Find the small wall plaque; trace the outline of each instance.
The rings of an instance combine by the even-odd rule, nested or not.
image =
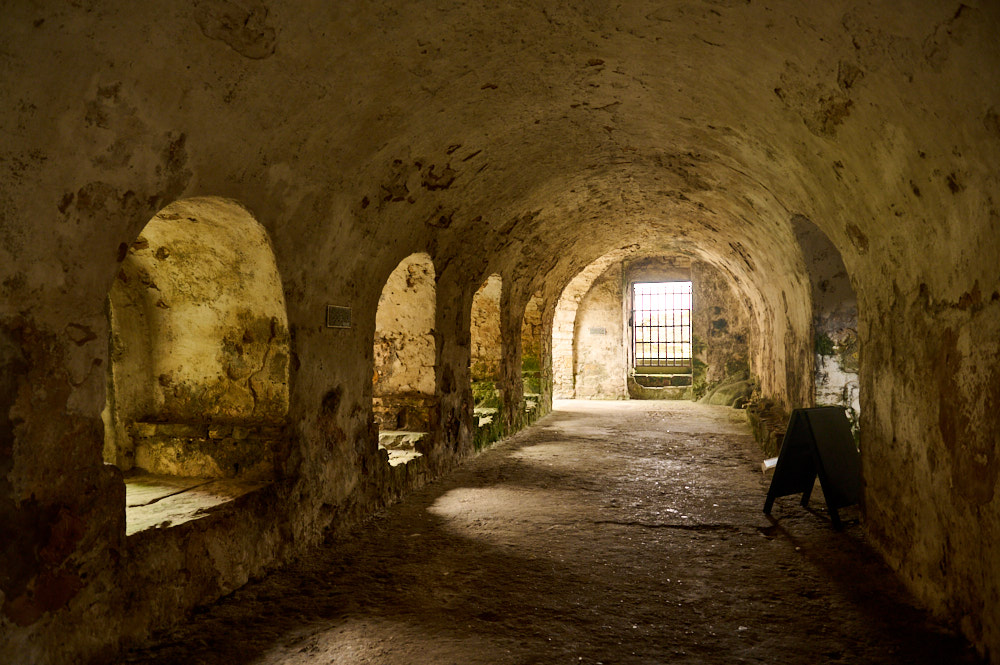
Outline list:
[[[331,305],[327,305],[326,310],[326,327],[331,328],[351,328],[351,308]]]
[[[590,327],[589,330],[590,335],[607,335],[607,329],[603,327]]]

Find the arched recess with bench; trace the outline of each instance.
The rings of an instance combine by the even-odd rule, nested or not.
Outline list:
[[[435,332],[436,300],[435,268],[427,253],[415,253],[402,260],[388,277],[378,302],[374,340],[373,394],[373,415],[379,431],[379,447],[387,451],[389,463],[394,466],[408,462],[423,454],[436,420],[435,372],[436,354]]]
[[[229,500],[266,483],[275,476],[275,460],[281,446],[288,409],[289,332],[282,285],[267,232],[241,203],[217,197],[198,197],[175,202],[154,215],[129,247],[121,247],[122,264],[110,289],[107,306],[110,328],[106,404],[102,416],[105,424],[104,461],[121,469],[126,478],[127,534],[155,526],[174,525],[193,518],[195,512]]]

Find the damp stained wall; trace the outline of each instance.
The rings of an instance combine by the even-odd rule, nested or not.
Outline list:
[[[143,638],[368,515],[471,454],[470,301],[486,274],[500,273],[516,298],[501,306],[501,331],[515,340],[527,294],[542,291],[556,394],[572,388],[573,370],[556,347],[574,334],[557,303],[564,294],[577,305],[595,277],[628,253],[689,255],[721,269],[749,312],[751,369],[764,396],[786,407],[814,399],[813,289],[792,220],[809,218],[839,250],[857,297],[865,530],[922,604],[957,624],[981,651],[1000,655],[1000,500],[1000,369],[1000,204],[999,5],[988,2],[849,2],[700,3],[637,0],[629,3],[461,5],[356,2],[108,3],[7,3],[0,29],[4,65],[0,70],[0,511],[0,527],[11,533],[0,564],[0,660],[61,663],[108,655],[124,642]],[[125,536],[122,472],[103,460],[110,325],[105,304],[128,248],[153,216],[172,202],[204,196],[240,201],[269,233],[284,292],[289,332],[288,445],[269,488],[186,525]],[[385,278],[412,253],[427,253],[437,268],[433,321],[435,428],[420,472],[382,463],[373,413],[375,317]],[[352,307],[351,328],[324,327],[327,304]],[[513,354],[505,353],[502,383],[520,374]]]
[[[201,464],[176,459],[184,442],[162,433],[172,425],[282,426],[288,409],[288,334],[283,293],[267,234],[245,209],[231,201],[203,197],[175,204],[158,213],[129,247],[109,293],[110,357],[105,414],[105,459],[126,471],[136,465],[150,472],[213,477],[226,474],[207,459]],[[137,423],[143,431],[161,430],[153,446],[136,445]]]
[[[500,317],[502,282],[500,275],[494,274],[489,276],[473,296],[470,327],[471,335],[471,356],[472,364],[471,371],[473,380],[498,380],[503,352]]]
[[[839,251],[817,226],[804,216],[793,217],[793,226],[800,244],[810,277],[812,291],[815,350],[815,401],[817,405],[831,405],[842,406],[848,410],[850,420],[857,427],[860,412],[859,367],[860,345],[858,335],[858,318],[857,299]]]

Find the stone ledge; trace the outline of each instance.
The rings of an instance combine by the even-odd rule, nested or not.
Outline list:
[[[126,536],[150,529],[172,527],[207,516],[213,509],[249,493],[267,486],[269,482],[207,478],[184,477],[138,473],[125,477],[126,507]]]
[[[422,432],[398,430],[379,431],[378,447],[388,452],[388,461],[391,466],[396,466],[407,463],[424,455],[416,449],[429,440],[430,434],[426,432]]]
[[[476,421],[476,427],[479,428],[485,427],[493,423],[495,417],[499,411],[497,408],[491,407],[478,407],[473,409],[473,414]]]
[[[430,433],[424,432],[397,430],[379,431],[379,447],[389,450],[415,450],[418,444],[427,441]]]

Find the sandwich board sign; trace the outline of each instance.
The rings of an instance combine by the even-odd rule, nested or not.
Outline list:
[[[807,506],[818,475],[831,519],[835,527],[841,528],[838,509],[859,503],[861,490],[861,460],[844,409],[840,407],[797,408],[792,412],[764,506],[764,514],[770,514],[775,498],[802,493],[801,506]]]

